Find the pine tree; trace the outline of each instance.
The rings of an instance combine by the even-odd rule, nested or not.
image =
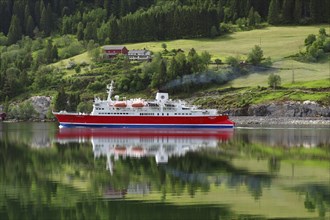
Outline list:
[[[52,19],[51,21],[52,16],[52,13],[51,8],[49,3],[47,7],[48,8],[43,8],[41,15],[40,22],[40,27],[42,31],[44,31],[47,36],[50,34],[52,25]]]
[[[57,111],[66,110],[67,106],[67,102],[68,96],[65,92],[64,88],[62,87],[61,87],[55,98],[54,109],[54,111]]]
[[[110,26],[110,31],[109,35],[110,41],[112,44],[120,43],[118,42],[120,41],[118,37],[119,37],[120,33],[119,34],[119,29],[117,21],[113,16],[110,20],[109,24]]]
[[[40,10],[40,2],[38,1],[37,0],[34,6],[34,18],[37,26],[38,25],[40,24],[41,11]]]
[[[277,0],[271,0],[269,7],[268,18],[268,23],[271,24],[278,24],[279,22],[279,12],[280,14],[279,5],[279,1]]]
[[[51,63],[53,60],[52,47],[53,49],[52,40],[48,40],[47,45],[45,49],[45,54],[44,54],[46,62],[47,63]]]
[[[88,41],[91,40],[97,40],[97,35],[96,37],[97,33],[96,26],[93,22],[88,22],[84,30],[84,40]]]
[[[251,8],[248,15],[248,26],[251,27],[255,26],[256,23],[255,18],[254,9],[252,6]]]
[[[52,56],[53,60],[51,61],[55,62],[59,59],[58,50],[58,48],[56,44],[54,46],[53,44],[52,51]]]
[[[28,36],[32,37],[33,35],[33,31],[35,26],[34,25],[33,19],[31,15],[30,15],[27,20],[25,28],[25,34]]]
[[[84,39],[84,26],[82,22],[79,22],[77,29],[77,33],[76,35],[78,40],[80,41]]]
[[[21,25],[19,20],[17,16],[15,15],[12,16],[12,17],[10,26],[8,34],[8,45],[16,43],[20,38],[21,40],[22,32]]]
[[[107,12],[107,16],[111,16],[110,15],[111,1],[109,0],[104,0],[103,7]]]

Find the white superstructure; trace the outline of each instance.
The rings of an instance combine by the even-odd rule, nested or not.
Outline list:
[[[113,80],[110,85],[107,86],[107,91],[108,95],[106,100],[102,100],[98,97],[94,98],[93,110],[90,115],[114,115],[145,116],[149,115],[150,116],[217,116],[217,109],[198,109],[197,106],[187,104],[185,101],[179,100],[175,100],[169,99],[168,93],[160,92],[156,94],[155,100],[147,100],[139,98],[126,100],[126,98],[119,99],[121,98],[119,96],[115,96],[113,101],[112,97],[114,86]]]

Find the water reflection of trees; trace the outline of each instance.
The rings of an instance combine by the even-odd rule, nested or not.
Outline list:
[[[330,188],[329,184],[328,186],[317,184],[305,184],[307,185],[302,185],[298,187],[296,187],[293,189],[305,197],[304,204],[305,208],[311,212],[318,212],[319,216],[321,217],[325,217],[326,213],[330,211]]]
[[[153,159],[145,158],[141,160],[133,159],[124,160],[117,168],[117,172],[112,176],[103,169],[105,160],[95,161],[89,146],[70,144],[66,146],[58,145],[54,148],[37,150],[31,149],[24,145],[0,141],[0,219],[114,219],[221,219],[240,218],[240,215],[231,212],[228,206],[199,205],[177,206],[164,203],[146,203],[134,201],[118,200],[102,200],[97,192],[108,184],[118,181],[118,185],[125,185],[133,180],[138,182],[140,177],[146,175],[152,185],[158,185],[165,194],[171,192],[170,188],[176,185],[167,186],[168,182],[178,183],[175,177],[169,174],[164,167],[156,165]],[[203,167],[211,166],[207,163],[200,161],[203,159],[192,155],[196,159],[201,160],[196,164],[187,164],[186,160],[184,164],[171,163],[176,167],[184,167],[192,172],[201,171],[195,166],[199,163]],[[72,183],[77,177],[92,184],[92,192],[78,188]],[[65,181],[54,178],[56,176],[66,176]],[[190,188],[195,191],[196,184],[188,184]],[[255,219],[255,216],[244,216],[245,219]],[[120,171],[130,171],[124,174]],[[180,184],[187,184],[184,180]]]

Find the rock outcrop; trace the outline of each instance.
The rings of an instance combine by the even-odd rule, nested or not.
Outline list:
[[[244,108],[230,110],[228,113],[233,116],[262,116],[283,117],[330,117],[330,107],[323,106],[315,102],[310,101],[306,101],[302,103],[298,102],[289,101],[287,102],[275,103],[265,104],[251,105]]]
[[[29,100],[32,104],[35,110],[39,116],[40,121],[41,120],[44,120],[46,117],[47,113],[49,110],[51,102],[51,97],[45,96],[34,96],[29,99]]]

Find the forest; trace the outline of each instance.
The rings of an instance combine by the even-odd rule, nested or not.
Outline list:
[[[219,23],[234,23],[241,18],[248,18],[252,24],[256,20],[267,21],[271,24],[309,24],[329,22],[330,18],[330,2],[326,0],[201,0],[176,0],[170,1],[156,0],[40,0],[2,0],[0,4],[0,13],[2,18],[0,22],[0,30],[7,39],[6,45],[14,44],[24,36],[35,37],[43,37],[55,34],[75,34],[79,40],[88,40],[92,39],[100,43],[118,43],[153,40],[171,39],[217,35],[222,32]]]

